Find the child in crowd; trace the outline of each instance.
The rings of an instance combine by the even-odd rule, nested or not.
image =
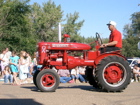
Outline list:
[[[4,83],[8,83],[8,79],[12,85],[13,81],[13,77],[10,70],[9,66],[5,66],[3,73],[4,73]]]
[[[71,76],[72,80],[68,82],[71,83],[75,83],[73,82],[78,83],[80,82],[79,79],[79,72],[78,67],[75,67],[75,68],[71,70]]]
[[[12,55],[10,58],[10,66],[13,76],[13,85],[20,85],[19,84],[17,80],[18,69],[18,65],[19,57],[17,56],[15,50],[14,52],[13,50]],[[15,83],[16,84],[14,84],[14,83]]]

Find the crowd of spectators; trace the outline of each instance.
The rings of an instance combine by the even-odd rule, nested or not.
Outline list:
[[[71,70],[65,70],[63,69],[57,70],[58,74],[60,77],[60,82],[63,83],[86,83],[87,82],[85,74],[85,70],[86,70],[85,66],[78,66],[76,67]]]
[[[29,53],[24,51],[21,51],[19,54],[14,51],[10,52],[8,48],[7,48],[3,50],[2,51],[0,54],[0,80],[3,80],[5,84],[6,83],[9,83],[13,85],[19,85],[31,82],[32,84],[33,80],[32,82],[33,73],[37,70],[37,66],[41,66],[42,65],[37,65],[36,55],[36,51],[33,55],[33,57],[31,57]],[[63,83],[85,83],[87,82],[85,76],[85,66],[84,66],[75,67],[75,68],[71,70],[62,70],[64,69],[57,70],[54,68],[60,77],[60,82]]]
[[[34,69],[33,68],[38,65],[37,64],[36,58],[37,57],[33,57],[33,59],[30,58],[32,58],[27,52],[23,51],[21,51],[18,55],[14,50],[13,52],[9,51],[9,49],[7,48],[1,51],[3,52],[0,55],[0,80],[4,80],[4,83],[9,83],[9,82],[13,85],[20,85],[26,83],[28,83],[30,80],[31,84],[33,82],[32,79],[32,73]],[[34,53],[34,56],[37,54],[35,53]]]

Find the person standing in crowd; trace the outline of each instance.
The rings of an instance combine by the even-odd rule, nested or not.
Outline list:
[[[5,66],[3,73],[4,73],[4,83],[8,83],[8,79],[12,85],[13,82],[13,77],[11,73],[11,71],[9,67],[10,66]]]
[[[25,51],[21,51],[20,53],[19,66],[19,79],[21,80],[20,83],[20,84],[27,83],[26,79],[27,81],[27,74],[29,73],[28,66],[29,64],[26,56],[26,52]]]
[[[13,50],[12,55],[10,58],[10,64],[9,62],[10,66],[13,76],[13,85],[20,85],[19,84],[17,78],[18,71],[18,67],[19,57],[17,56],[15,50],[14,52]],[[15,84],[14,83],[15,81]]]
[[[8,48],[5,49],[6,53],[7,56],[9,60],[12,55],[12,52],[8,50],[10,49]]]
[[[107,25],[109,29],[111,32],[109,39],[109,42],[101,45],[100,48],[101,53],[112,51],[119,50],[122,48],[122,36],[120,32],[116,29],[116,22],[112,21],[110,21]]]
[[[60,82],[63,83],[68,83],[71,79],[69,70],[65,69],[67,70],[60,69],[58,70],[58,74],[60,77]]]
[[[79,78],[82,83],[85,83],[86,82],[86,78],[85,73],[86,67],[84,66],[79,66]]]
[[[31,78],[32,76],[32,60],[30,55],[28,54],[30,53],[26,53],[27,60],[28,64],[28,68],[29,72],[27,75],[28,78]]]
[[[38,68],[37,67],[38,63],[37,65],[36,52],[34,52],[34,53],[31,65],[30,72],[32,74],[34,74]]]
[[[5,48],[3,51],[2,49],[2,53],[0,55],[0,59],[1,63],[0,61],[1,69],[1,76],[3,79],[3,71],[6,65],[7,66],[9,64],[9,60],[7,55],[6,54]]]

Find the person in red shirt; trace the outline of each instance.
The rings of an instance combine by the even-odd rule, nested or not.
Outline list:
[[[120,32],[116,29],[116,22],[112,21],[110,21],[107,25],[109,29],[111,32],[109,39],[109,42],[101,45],[100,48],[101,53],[112,51],[119,50],[122,48],[122,36]]]

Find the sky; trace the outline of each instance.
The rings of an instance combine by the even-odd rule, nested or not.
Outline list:
[[[110,33],[106,24],[110,22],[111,20],[116,22],[117,24],[117,28],[123,35],[123,29],[126,24],[131,24],[131,20],[130,19],[132,14],[136,12],[140,12],[140,6],[137,5],[140,4],[140,0],[51,0],[57,5],[55,6],[61,5],[61,8],[63,12],[64,10],[63,16],[64,14],[63,18],[67,17],[66,16],[66,14],[77,12],[79,12],[79,19],[77,22],[82,20],[86,20],[85,21],[80,31],[81,36],[87,37],[94,36],[95,38],[95,34],[96,32],[100,33],[101,37],[104,38],[108,38]],[[41,3],[48,3],[46,2],[50,0],[30,0],[30,4],[32,4],[35,2],[36,2],[41,5],[43,4]]]

